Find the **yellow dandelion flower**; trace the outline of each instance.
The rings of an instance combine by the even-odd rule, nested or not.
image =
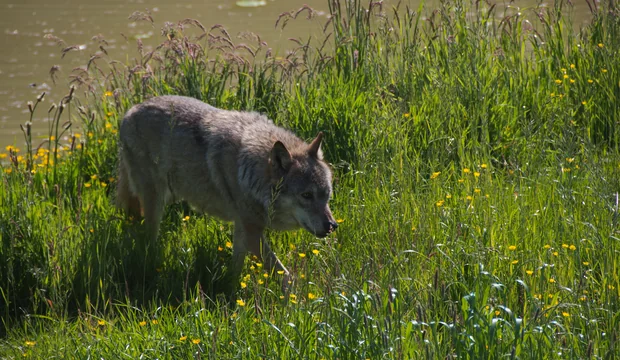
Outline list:
[[[568,244],[563,244],[561,245],[563,249],[564,247],[565,249],[570,247],[569,246]]]
[[[573,79],[569,79],[569,82],[572,84],[576,83],[575,82],[575,80]]]
[[[598,47],[601,48],[605,47],[604,46],[604,44],[602,43],[598,43]]]
[[[518,260],[514,260],[510,263],[513,265],[519,264],[518,263],[519,261]]]
[[[243,277],[243,281],[247,282],[248,281],[250,280],[251,276],[252,275],[248,274]]]
[[[159,323],[157,319],[152,319],[151,323],[154,325],[157,325]]]
[[[464,168],[463,171],[463,173],[467,174],[471,172],[472,171],[468,168]]]
[[[232,242],[228,241],[225,243],[226,248],[232,248]]]
[[[496,315],[494,316],[498,316],[502,313],[498,310],[495,310],[494,314]]]
[[[562,316],[564,317],[568,317],[571,315],[567,312],[562,312]]]
[[[305,279],[306,275],[305,277],[305,274],[301,274],[300,277],[301,279]]]
[[[295,250],[296,248],[296,246],[292,243],[290,243],[289,246],[290,250]]]
[[[36,341],[27,341],[29,340],[25,341],[25,345],[28,346],[30,346],[31,347],[36,345]]]
[[[551,246],[547,244],[546,246],[545,244],[543,248],[546,249],[550,249],[551,247]]]
[[[301,258],[307,257],[306,256],[306,254],[304,253],[300,253],[297,255]]]
[[[484,163],[479,166],[483,169],[487,169],[488,165],[485,163]]]
[[[241,283],[240,281],[240,285],[242,289],[246,288],[247,287],[247,283],[242,281]]]
[[[317,298],[318,297],[314,294],[310,292],[308,294],[308,298],[309,300],[313,300]]]
[[[109,91],[107,91],[104,93],[104,97],[110,97],[114,95],[113,92]]]
[[[145,321],[140,321],[139,324],[139,326],[143,327],[148,323]]]
[[[556,251],[552,253],[552,255],[557,256],[560,254]]]
[[[473,200],[473,197],[471,195],[467,195],[469,196],[466,196],[466,200],[471,201]]]
[[[590,263],[587,261],[585,261],[581,263],[585,266],[588,266]]]
[[[187,340],[187,336],[181,336],[179,339],[179,341],[183,341]]]
[[[570,64],[570,68],[573,69],[575,69],[575,64]]]
[[[430,179],[435,179],[442,173],[440,172],[433,172],[431,176],[430,175]]]
[[[267,273],[263,273],[263,277],[266,278],[270,277],[269,276],[269,274]]]
[[[91,183],[86,183],[85,182],[84,187],[89,188],[91,187]]]
[[[282,275],[284,274],[284,271],[283,270],[279,270],[278,269],[277,274]]]
[[[87,135],[90,139],[91,138],[95,135],[91,132],[88,132]]]
[[[511,251],[513,251],[517,249],[516,245],[511,245],[507,248]]]
[[[102,182],[99,184],[103,187],[107,187],[107,183],[103,182]]]
[[[405,113],[402,115],[406,118],[410,117],[410,113]]]
[[[581,301],[586,301],[587,299],[588,298],[584,295],[583,295],[578,299]]]
[[[192,343],[195,345],[196,345],[200,344],[201,340],[199,339],[192,339]]]
[[[588,79],[587,81],[590,85],[591,84],[594,82],[592,79]]]
[[[0,159],[5,159],[8,155],[5,153],[1,153],[0,155]]]
[[[115,178],[113,177],[109,177],[108,180],[110,183],[114,182],[115,180]]]
[[[583,104],[581,105],[586,105],[587,104],[587,100],[586,102],[585,100],[581,102]]]
[[[608,285],[608,289],[610,290],[614,290],[615,288],[615,286],[613,285]]]
[[[241,299],[237,299],[236,302],[238,306],[243,307],[247,304],[246,303],[245,301]]]
[[[190,220],[190,216],[188,215],[184,217],[183,217],[182,221],[189,221]]]
[[[112,128],[112,124],[108,122],[105,123],[105,127],[106,129],[110,129]]]
[[[103,326],[107,324],[106,323],[105,320],[98,320],[98,322],[97,322],[99,326]]]
[[[563,76],[564,79],[566,79],[570,77],[566,74],[564,75]]]
[[[264,283],[265,282],[261,279],[258,279],[257,283],[260,285],[263,285]]]
[[[253,265],[251,265],[250,268],[250,270],[255,270],[256,267]]]
[[[601,68],[602,73],[607,73],[607,69],[603,68],[602,70]]]
[[[217,250],[219,251],[223,251],[223,247],[219,246],[218,246]]]
[[[474,192],[477,194],[481,193],[481,189],[477,188],[476,189],[475,187]]]
[[[446,199],[451,199],[452,197],[452,195],[450,194],[446,194],[445,198],[446,196]]]
[[[480,172],[474,172],[474,175],[476,178],[480,176]]]
[[[555,83],[559,85],[562,84],[562,80],[558,79],[557,80],[556,78]]]
[[[550,278],[549,281],[549,283],[554,283],[557,281],[553,278]]]
[[[319,254],[319,250],[315,249],[313,249],[312,252],[314,255],[318,255]]]
[[[51,135],[49,140],[51,141],[55,141],[56,139],[56,137],[52,135],[52,137]]]
[[[576,250],[576,246],[572,244],[569,246],[569,248],[570,250],[575,251]]]
[[[258,262],[256,263],[255,264],[257,268],[262,268],[263,264],[259,262]]]
[[[566,68],[561,68],[561,72],[565,73],[566,72]]]
[[[436,206],[439,207],[444,206],[442,205],[446,202],[444,200],[440,200],[436,202]]]
[[[532,271],[534,270],[526,270],[526,274],[531,276],[531,274],[532,276],[534,272]]]
[[[344,222],[345,220],[340,218],[335,221],[339,224]]]

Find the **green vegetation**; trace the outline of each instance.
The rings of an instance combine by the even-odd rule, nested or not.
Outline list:
[[[499,13],[498,8],[463,2],[444,3],[435,12],[370,4],[330,2],[332,15],[323,38],[299,42],[299,47],[284,57],[273,56],[258,38],[237,46],[220,26],[208,30],[192,19],[163,26],[163,45],[151,53],[138,44],[138,58],[128,63],[114,62],[104,52],[95,55],[88,69],[75,74],[77,89],[49,111],[50,140],[39,147],[29,142],[26,149],[8,148],[2,159],[0,190],[0,357],[135,358],[280,358],[287,359],[470,358],[620,358],[620,242],[618,198],[620,174],[620,7],[593,9],[592,24],[575,34],[561,1],[553,7]],[[281,297],[278,274],[264,274],[260,265],[248,260],[241,287],[233,300],[226,301],[226,265],[230,256],[231,226],[176,205],[170,208],[162,225],[158,254],[164,259],[161,267],[137,286],[131,276],[147,254],[133,252],[142,232],[113,207],[118,122],[129,106],[155,94],[186,94],[223,108],[257,110],[309,140],[320,130],[325,132],[324,152],[335,168],[335,195],[331,206],[342,226],[324,241],[301,231],[268,235],[281,259],[298,277],[290,299]],[[304,16],[312,11],[303,7],[298,14],[282,15],[277,26]],[[134,14],[134,19],[150,20],[143,14]]]

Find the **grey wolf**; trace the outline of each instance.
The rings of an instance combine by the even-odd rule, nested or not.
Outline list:
[[[289,131],[277,126],[266,117],[258,113],[221,110],[193,98],[178,96],[159,96],[134,106],[125,115],[120,127],[118,183],[116,201],[117,207],[136,217],[143,215],[147,241],[156,241],[163,212],[166,205],[182,199],[195,209],[234,223],[233,251],[230,269],[235,280],[239,278],[247,252],[261,258],[266,270],[284,272],[282,289],[286,290],[291,279],[290,273],[273,252],[264,236],[265,229],[288,230],[303,228],[318,237],[325,237],[338,227],[328,204],[332,193],[332,173],[323,158],[321,148],[322,132],[309,145]]]

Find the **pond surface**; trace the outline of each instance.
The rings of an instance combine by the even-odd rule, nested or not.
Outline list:
[[[47,92],[46,98],[37,113],[40,118],[35,118],[33,128],[34,146],[42,141],[47,131],[44,115],[52,102],[58,100],[67,93],[68,76],[74,67],[85,65],[89,57],[98,50],[95,42],[91,41],[92,36],[101,34],[108,42],[107,50],[113,59],[131,59],[136,53],[136,37],[148,44],[158,44],[163,40],[159,32],[165,21],[175,22],[187,18],[198,19],[207,29],[216,24],[222,24],[234,39],[240,32],[250,31],[259,35],[280,55],[291,47],[290,37],[303,38],[312,33],[320,33],[322,24],[326,21],[328,10],[327,0],[284,0],[234,1],[190,0],[179,1],[161,0],[56,0],[52,1],[30,0],[18,2],[14,0],[3,0],[0,6],[0,89],[0,152],[4,152],[4,146],[11,143],[21,148],[24,142],[19,125],[29,120],[27,101],[34,100],[43,91]],[[275,23],[281,13],[300,9],[306,3],[320,14],[311,21],[300,19],[288,23],[284,31],[275,28]],[[591,17],[585,0],[576,0],[574,5],[575,23],[579,25]],[[61,46],[45,37],[48,33],[64,40],[67,45],[77,45],[80,50],[71,52],[61,59]],[[154,20],[154,26],[144,21],[132,21],[127,18],[135,11],[149,12]],[[50,77],[49,71],[54,64],[61,66],[55,85]],[[536,5],[536,0],[513,1],[514,6],[524,7]],[[418,0],[410,0],[409,5],[417,9]],[[427,1],[427,9],[431,9],[437,1]],[[247,6],[258,4],[263,3],[257,7]]]

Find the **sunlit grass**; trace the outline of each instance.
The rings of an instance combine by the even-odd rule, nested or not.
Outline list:
[[[396,358],[619,358],[617,339],[620,290],[619,252],[620,120],[620,9],[594,9],[592,24],[575,35],[561,8],[567,4],[510,14],[462,3],[444,4],[434,13],[421,9],[392,9],[372,2],[369,13],[356,1],[333,5],[327,46],[320,38],[284,56],[274,56],[261,43],[244,45],[245,58],[234,51],[231,36],[219,26],[209,30],[190,20],[163,27],[166,43],[154,54],[140,48],[140,60],[125,67],[100,53],[88,73],[80,72],[85,98],[77,105],[75,89],[48,110],[49,132],[39,147],[24,126],[25,145],[9,145],[0,154],[0,313],[2,317],[0,352],[3,357],[138,358]],[[281,273],[267,273],[258,259],[249,259],[239,280],[225,277],[232,248],[232,227],[176,204],[165,215],[158,244],[140,250],[141,226],[114,209],[118,124],[126,108],[149,96],[170,93],[192,95],[219,107],[260,111],[307,139],[325,131],[324,153],[335,170],[333,209],[340,228],[322,241],[302,231],[267,234],[282,261],[296,276],[290,295],[280,292]],[[233,298],[226,298],[232,282],[240,284]],[[42,96],[30,107],[42,112]],[[525,18],[536,26],[524,28]]]

